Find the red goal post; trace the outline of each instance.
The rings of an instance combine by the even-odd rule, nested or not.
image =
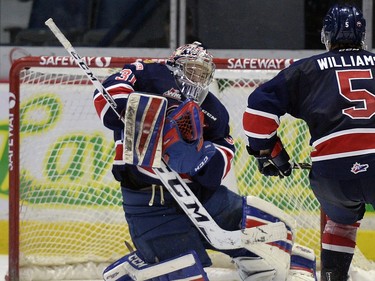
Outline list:
[[[89,278],[100,278],[100,270],[82,270],[82,265],[99,265],[99,269],[125,254],[127,250],[123,244],[124,240],[130,241],[121,205],[121,196],[118,183],[114,181],[111,172],[113,149],[111,132],[103,127],[92,106],[92,94],[95,89],[70,56],[41,56],[20,58],[14,63],[10,71],[9,129],[9,280],[37,278],[48,280],[72,278],[79,279],[82,272]],[[295,217],[298,224],[297,242],[313,248],[319,259],[320,225],[319,205],[309,187],[307,170],[296,170],[291,177],[281,179],[264,177],[258,173],[255,161],[247,155],[245,147],[246,139],[242,129],[242,114],[246,107],[247,97],[255,87],[275,76],[282,69],[293,63],[292,59],[219,58],[214,60],[217,68],[211,89],[229,110],[231,121],[231,133],[235,140],[237,149],[233,172],[226,181],[226,185],[244,195],[256,195],[271,202]],[[278,132],[294,162],[309,162],[308,130],[303,122],[286,116]],[[137,60],[164,61],[165,59],[109,57],[84,57],[85,61],[98,79],[102,80],[126,64]],[[70,272],[72,265],[81,266],[78,272]],[[41,277],[37,268],[47,269]],[[48,276],[51,268],[55,273]]]

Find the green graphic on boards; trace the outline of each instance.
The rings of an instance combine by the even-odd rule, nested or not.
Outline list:
[[[8,172],[8,122],[2,121],[0,121],[0,164],[1,162],[0,169],[0,197],[3,196],[7,196],[9,193]]]
[[[49,94],[47,95],[42,95],[35,97],[28,101],[22,104],[20,108],[20,132],[34,134],[38,133],[42,133],[49,129],[51,125],[52,126],[56,124],[61,114],[62,106],[61,101],[54,95]]]
[[[98,123],[98,128],[92,128],[84,123],[75,129],[74,124],[80,121],[82,108],[77,103],[64,104],[59,95],[52,93],[39,93],[23,101],[20,107],[20,142],[23,149],[20,174],[20,193],[29,203],[38,204],[59,203],[77,205],[121,205],[121,196],[118,183],[114,180],[112,174],[108,180],[108,174],[110,174],[114,151],[113,142],[101,131],[94,131],[102,128],[99,119],[95,119]],[[86,105],[87,100],[83,100]]]
[[[92,205],[121,204],[121,194],[119,188],[119,183],[114,180],[110,172],[115,151],[111,139],[101,131],[95,131],[91,128],[81,128],[77,130],[69,130],[70,124],[63,120],[64,105],[59,96],[51,93],[43,93],[23,101],[21,108],[20,128],[21,132],[21,145],[33,145],[27,148],[33,150],[39,139],[60,127],[59,134],[44,142],[43,155],[38,159],[40,168],[36,172],[32,170],[34,165],[29,166],[22,166],[20,173],[21,195],[25,192],[30,203],[38,204],[43,203],[62,203],[76,205]],[[292,210],[296,201],[302,201],[307,204],[298,208],[308,211],[319,211],[319,205],[311,190],[308,179],[308,171],[295,171],[293,176],[281,179],[274,177],[264,177],[257,170],[256,160],[248,155],[245,148],[246,142],[245,137],[235,139],[236,151],[234,162],[236,181],[240,193],[244,195],[261,190],[261,192],[254,195],[267,199],[282,209]],[[295,120],[286,127],[281,127],[280,138],[285,139],[284,143],[293,161],[304,162],[309,162],[309,150],[308,146],[309,136],[307,129],[299,120]],[[1,186],[0,195],[9,195],[8,180],[8,126],[7,121],[0,125],[1,155],[0,182]],[[286,197],[282,190],[286,185],[295,197]],[[29,138],[35,138],[31,142]],[[99,123],[98,128],[102,127]]]

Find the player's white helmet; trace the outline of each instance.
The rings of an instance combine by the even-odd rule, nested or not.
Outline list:
[[[177,84],[180,90],[185,97],[192,99],[200,105],[203,102],[207,95],[209,86],[212,81],[215,69],[215,65],[213,62],[213,57],[200,42],[196,42],[184,45],[176,49],[169,59],[167,60],[167,64],[173,72]]]
[[[347,4],[343,5],[336,4],[330,8],[325,17],[323,23],[323,27],[321,33],[321,40],[323,44],[325,44],[327,50],[331,50],[333,48],[363,48],[364,46],[366,22],[361,11],[356,7]]]

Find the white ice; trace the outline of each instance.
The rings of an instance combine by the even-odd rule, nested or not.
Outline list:
[[[374,281],[375,279],[375,270],[369,271],[364,271],[360,269],[351,268],[350,273],[351,278],[350,281]],[[235,279],[235,274],[228,269],[223,269],[221,270],[215,270],[214,272],[210,272],[209,276],[213,278],[212,281],[229,281],[229,279],[236,280],[240,280],[236,278]],[[0,281],[4,280],[4,278],[8,270],[8,256],[6,255],[0,255]],[[319,281],[319,277],[318,275],[318,279]]]

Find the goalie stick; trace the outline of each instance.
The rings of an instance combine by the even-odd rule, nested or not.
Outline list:
[[[205,238],[214,248],[222,250],[243,248],[244,244],[263,243],[286,239],[287,231],[284,223],[280,222],[249,228],[244,230],[228,231],[220,228],[195,195],[188,186],[177,173],[170,169],[164,160],[162,159],[160,168],[153,168],[153,169],[164,185],[200,232]],[[97,90],[101,93],[112,109],[125,124],[125,119],[116,111],[117,105],[116,103],[90,69],[52,19],[51,17],[45,23],[70,55],[85,73]]]

